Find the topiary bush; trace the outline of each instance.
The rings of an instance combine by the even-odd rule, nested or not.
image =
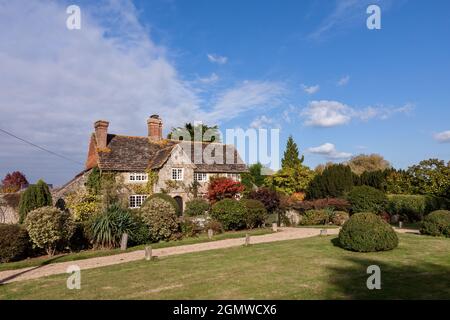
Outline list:
[[[245,216],[246,228],[251,229],[263,225],[268,215],[266,209],[264,205],[261,201],[250,199],[243,199],[240,201],[246,211]]]
[[[450,211],[443,210],[439,210],[431,213],[425,217],[420,229],[421,234],[424,234],[434,236],[441,236],[450,237]]]
[[[245,228],[246,224],[246,210],[240,201],[232,199],[224,199],[215,203],[212,208],[210,215],[215,219],[222,223],[224,230],[237,230]]]
[[[146,201],[147,202],[153,199],[158,198],[163,200],[167,202],[172,205],[174,209],[177,216],[179,216],[182,214],[181,209],[178,204],[176,200],[169,195],[165,193],[155,193],[151,195],[150,195],[143,204],[144,206]]]
[[[34,246],[44,249],[50,257],[54,254],[58,245],[66,244],[70,239],[75,229],[75,225],[69,213],[53,207],[42,207],[28,213],[25,222],[26,228]]]
[[[132,239],[136,226],[135,222],[129,210],[121,208],[118,204],[112,204],[103,212],[91,218],[89,225],[91,239],[96,247],[105,248],[114,248],[120,246],[121,239],[123,234],[127,233],[130,239],[131,237]]]
[[[184,215],[191,217],[196,216],[205,215],[209,209],[209,204],[206,200],[199,198],[186,202],[186,207],[184,211]]]
[[[150,239],[154,242],[170,239],[173,235],[179,231],[178,219],[174,205],[160,197],[154,197],[154,198],[146,200],[139,211],[139,215],[144,223],[148,226],[150,234]]]
[[[347,212],[343,211],[334,211],[331,217],[331,221],[333,225],[342,226],[349,219],[349,215]]]
[[[328,224],[332,211],[326,210],[308,210],[302,215],[301,216],[300,224],[303,225],[321,225]]]
[[[385,211],[388,202],[387,197],[383,192],[379,190],[372,187],[366,186],[359,186],[353,188],[348,195],[348,199],[351,204],[351,209],[352,213],[365,212],[371,212],[379,214]]]
[[[372,213],[356,213],[345,223],[339,233],[339,244],[345,249],[360,252],[371,252],[392,250],[398,246],[398,237],[396,233],[390,225],[384,221],[378,216]]]
[[[15,261],[27,258],[32,250],[32,244],[30,239],[26,230],[23,226],[18,225],[6,224],[0,224],[0,263]]]

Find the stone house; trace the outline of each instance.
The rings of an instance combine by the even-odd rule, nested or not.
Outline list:
[[[85,170],[61,188],[54,191],[53,196],[55,200],[61,198],[78,188],[83,187],[89,173],[94,167],[98,167],[102,172],[113,172],[122,181],[129,191],[127,195],[129,208],[139,208],[148,195],[147,187],[150,180],[151,193],[166,192],[176,200],[183,210],[185,203],[196,195],[199,197],[206,196],[209,179],[218,176],[226,176],[239,182],[241,173],[247,172],[247,167],[240,157],[234,146],[211,142],[210,143],[165,139],[162,134],[163,125],[162,121],[158,115],[153,115],[147,120],[148,136],[141,137],[113,134],[108,132],[109,121],[100,120],[94,123],[95,131],[91,134]]]

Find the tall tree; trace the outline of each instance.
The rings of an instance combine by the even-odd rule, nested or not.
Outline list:
[[[28,187],[29,184],[25,176],[22,172],[16,171],[15,171],[11,173],[8,173],[2,181],[2,186],[1,191],[5,193],[13,193],[18,191],[24,188]]]
[[[23,223],[28,213],[38,208],[48,206],[52,206],[52,197],[47,184],[43,180],[39,180],[36,185],[32,185],[27,188],[25,192],[21,196],[19,207],[19,222]]]
[[[322,174],[316,175],[309,185],[307,192],[307,197],[310,199],[318,199],[332,197],[332,198],[341,197],[351,190],[354,185],[355,181],[355,175],[348,166],[341,164],[330,166],[325,169]]]
[[[265,178],[262,174],[261,170],[263,169],[263,165],[262,164],[258,162],[258,163],[250,165],[249,168],[249,172],[247,173],[243,173],[241,176],[241,183],[245,186],[246,190],[252,190],[254,186],[258,187],[262,186],[264,184],[264,180]]]
[[[168,139],[173,139],[193,141],[214,142],[220,142],[220,134],[219,129],[217,125],[213,126],[209,126],[204,124],[194,125],[191,123],[185,123],[184,127],[180,127],[172,128],[171,132],[167,136]]]
[[[303,163],[304,159],[304,158],[303,154],[301,158],[299,158],[299,152],[298,147],[294,140],[292,136],[289,136],[284,154],[282,161],[282,168],[295,168],[299,166]]]
[[[356,173],[356,174],[360,175],[364,172],[369,171],[369,172],[388,169],[391,167],[390,163],[386,160],[381,155],[375,154],[365,155],[367,154],[361,154],[351,158],[346,164],[351,168],[352,172]]]

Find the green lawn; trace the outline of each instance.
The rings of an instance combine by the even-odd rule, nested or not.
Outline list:
[[[156,261],[140,261],[107,267],[82,271],[81,290],[66,290],[67,275],[58,275],[36,280],[14,283],[0,286],[0,299],[265,299],[450,299],[450,239],[429,237],[416,235],[400,235],[400,246],[393,251],[376,253],[358,253],[346,251],[334,245],[336,238],[331,236],[270,243],[188,254],[157,259]],[[366,289],[367,267],[374,264],[381,266],[382,290],[370,290]]]
[[[52,257],[45,256],[14,262],[0,264],[0,271],[10,270],[47,265],[53,263],[80,260],[96,257],[106,256],[123,253],[120,249],[114,249],[112,250],[88,250],[75,253],[57,255]],[[257,229],[242,231],[232,231],[215,235],[211,241],[206,234],[202,234],[196,237],[187,238],[180,240],[155,243],[151,244],[152,248],[160,248],[192,244],[235,238],[245,237],[247,233],[251,235],[260,235],[272,233],[272,230],[268,228],[260,228],[262,229]],[[131,247],[126,250],[126,252],[141,250],[147,245],[141,245],[139,246]]]

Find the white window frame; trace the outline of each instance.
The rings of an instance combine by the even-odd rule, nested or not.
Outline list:
[[[199,182],[207,182],[208,180],[208,174],[206,173],[198,172],[194,172],[194,181]]]
[[[133,209],[140,208],[148,196],[146,195],[130,195],[129,198],[129,208]]]
[[[132,172],[131,174],[130,172],[128,178],[129,182],[134,183],[140,183],[147,182],[148,180],[148,175],[147,173],[139,172]]]
[[[184,178],[184,168],[172,168],[171,173],[171,180],[178,181],[182,181]]]

